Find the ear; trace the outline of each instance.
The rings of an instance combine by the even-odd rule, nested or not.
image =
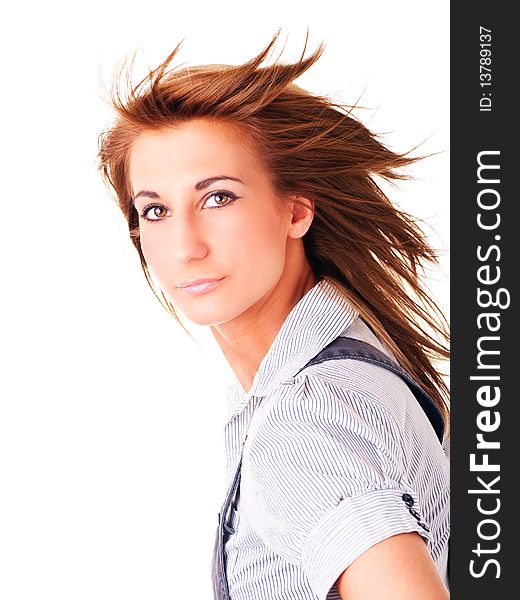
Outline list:
[[[310,228],[314,215],[314,211],[315,203],[313,199],[302,196],[294,196],[289,200],[291,221],[290,222],[288,232],[289,237],[294,238],[300,238],[304,236]]]

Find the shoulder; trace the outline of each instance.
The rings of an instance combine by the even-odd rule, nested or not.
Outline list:
[[[341,358],[328,360],[304,368],[294,379],[296,396],[316,399],[316,401],[329,402],[333,396],[351,406],[362,406],[376,413],[384,413],[388,419],[394,420],[400,430],[408,418],[417,418],[423,422],[423,415],[413,393],[403,378],[391,370],[379,364],[353,358]],[[395,358],[391,351],[378,339],[361,319],[357,318],[342,332],[341,336],[365,342],[395,361]]]
[[[360,361],[336,360],[332,373],[324,372],[325,363],[314,366],[294,378],[291,385],[265,405],[248,437],[251,445],[251,457],[258,469],[268,468],[270,473],[283,471],[287,477],[289,471],[316,473],[333,473],[346,481],[355,476],[348,495],[388,485],[388,481],[400,480],[404,469],[406,450],[402,437],[406,411],[398,408],[400,391],[393,393],[388,391],[394,383],[390,376],[400,379],[391,373],[385,374],[379,386],[371,373],[374,369],[387,370],[368,364],[361,365]],[[347,367],[346,363],[356,363]]]
[[[334,421],[337,425],[359,433],[363,439],[363,444],[368,440],[387,451],[393,446],[393,456],[407,456],[426,446],[431,447],[431,451],[438,454],[442,449],[432,424],[409,386],[402,377],[384,366],[353,358],[340,358],[322,362],[305,368],[294,379],[294,394],[291,403],[300,412],[310,411],[315,414],[316,418]],[[386,352],[381,345],[379,349]]]
[[[383,412],[400,423],[404,418],[409,400],[414,398],[410,389],[400,376],[382,366],[355,359],[341,358],[342,359],[328,361],[308,367],[295,378],[295,385],[300,391],[300,396],[314,397],[324,402],[331,401],[335,397],[348,405],[355,406],[360,404],[377,412]]]

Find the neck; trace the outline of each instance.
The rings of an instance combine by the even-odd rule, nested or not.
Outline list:
[[[290,278],[285,274],[273,289],[243,313],[229,322],[211,326],[211,330],[224,355],[246,393],[250,390],[256,373],[264,357],[267,353],[289,313],[298,301],[318,282],[307,262],[307,267],[296,277]]]

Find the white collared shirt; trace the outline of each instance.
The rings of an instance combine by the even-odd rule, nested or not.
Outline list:
[[[231,514],[235,532],[224,546],[231,600],[340,600],[334,584],[341,573],[362,553],[381,540],[399,533],[416,531],[427,541],[428,549],[442,577],[447,584],[447,544],[449,536],[449,462],[428,419],[409,388],[399,376],[379,366],[355,360],[334,360],[311,366],[295,376],[298,371],[325,346],[340,335],[361,339],[392,355],[372,333],[331,279],[323,278],[293,307],[260,365],[248,394],[235,377],[228,391],[230,416],[225,428],[228,485],[235,472],[245,438],[238,509]],[[415,518],[403,498],[409,502],[412,496]]]

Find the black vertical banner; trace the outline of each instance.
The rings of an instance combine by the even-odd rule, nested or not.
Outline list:
[[[451,4],[451,205],[452,357],[451,398],[452,422],[451,445],[452,515],[450,577],[451,597],[457,600],[494,600],[519,596],[517,579],[520,569],[515,560],[518,545],[520,494],[517,490],[520,474],[516,458],[520,456],[519,387],[513,379],[520,375],[518,308],[516,281],[520,272],[519,192],[512,185],[520,170],[520,153],[512,142],[518,131],[518,111],[512,110],[519,70],[515,57],[519,55],[516,42],[519,37],[510,3],[477,1]]]

